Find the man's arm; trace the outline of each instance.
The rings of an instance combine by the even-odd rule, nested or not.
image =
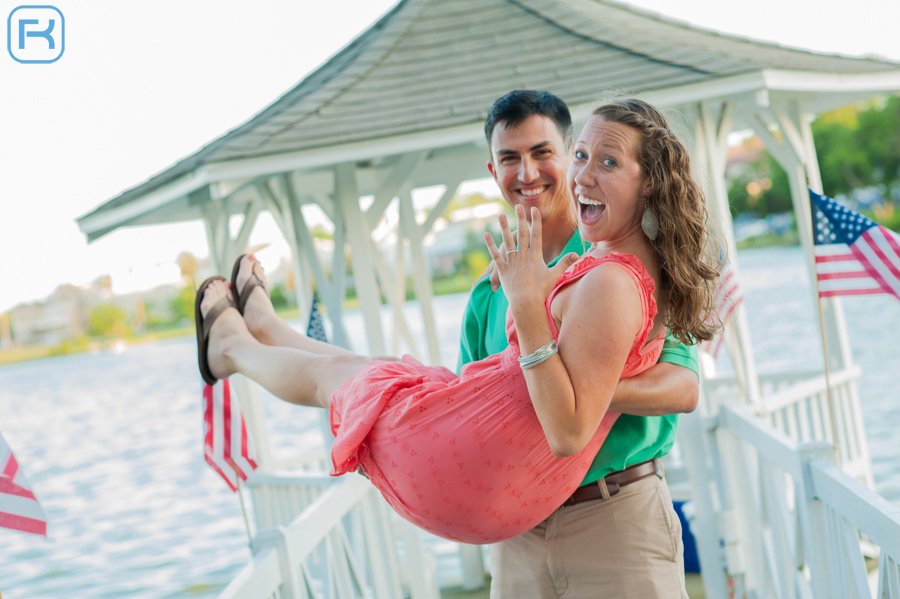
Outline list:
[[[658,416],[691,412],[696,408],[699,396],[699,387],[697,374],[689,368],[670,363],[661,362],[636,376],[620,380],[615,390],[609,410],[637,416]]]

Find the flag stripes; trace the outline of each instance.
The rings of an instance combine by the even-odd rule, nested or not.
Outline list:
[[[38,535],[46,536],[47,518],[31,488],[13,453],[0,434],[0,527]]]
[[[743,296],[741,292],[737,277],[734,271],[730,266],[726,266],[724,271],[720,275],[719,283],[715,293],[715,311],[720,323],[724,325],[743,301]],[[724,330],[709,341],[701,344],[701,349],[716,358],[724,340]]]
[[[900,299],[900,239],[895,233],[826,197],[810,191],[814,220],[815,264],[820,297],[829,297],[848,295],[865,295],[885,293]]]
[[[203,394],[204,406],[204,454],[206,462],[222,477],[233,491],[237,491],[238,477],[246,481],[250,473],[257,468],[255,448],[248,434],[245,421],[238,405],[232,396],[228,378],[213,386],[204,384]]]

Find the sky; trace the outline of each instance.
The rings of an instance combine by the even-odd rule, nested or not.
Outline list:
[[[201,222],[123,229],[88,245],[74,219],[183,158],[260,111],[354,38],[394,5],[394,0],[259,0],[253,3],[230,0],[57,1],[53,3],[65,17],[65,53],[53,64],[19,64],[6,52],[6,38],[0,50],[0,314],[21,303],[43,299],[62,283],[86,284],[104,274],[112,275],[114,292],[123,293],[179,280],[175,257],[184,250],[201,257],[209,255]],[[893,0],[859,0],[853,4],[829,0],[755,0],[751,2],[696,0],[633,0],[632,4],[710,29],[806,49],[853,55],[873,54],[900,61],[900,2]],[[286,247],[271,218],[261,217],[250,243],[274,243],[259,256],[268,269],[274,267]],[[5,22],[22,0],[0,0],[0,14]]]

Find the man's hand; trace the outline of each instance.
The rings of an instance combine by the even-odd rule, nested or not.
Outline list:
[[[473,284],[473,288],[486,278],[490,278],[491,282],[491,288],[493,292],[496,292],[500,285],[499,280],[499,274],[496,268],[493,259],[483,272],[475,281]]]

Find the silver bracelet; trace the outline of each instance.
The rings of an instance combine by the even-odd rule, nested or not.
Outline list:
[[[523,370],[532,368],[547,360],[558,352],[558,348],[555,339],[549,343],[539,348],[534,352],[526,356],[520,356],[518,359],[520,366]]]

